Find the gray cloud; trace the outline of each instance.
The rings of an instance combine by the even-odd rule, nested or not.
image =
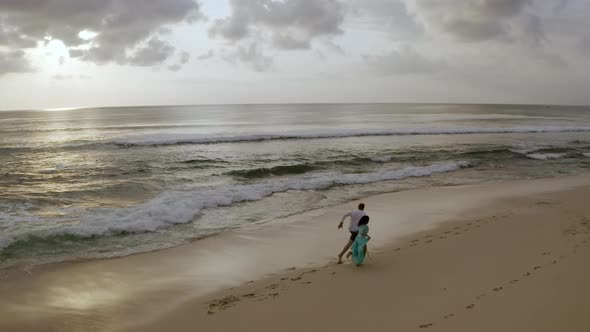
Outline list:
[[[210,30],[211,36],[220,36],[231,41],[239,41],[256,34],[270,35],[271,44],[276,48],[285,50],[302,49],[309,49],[313,40],[321,36],[332,36],[342,34],[341,26],[344,19],[344,5],[338,0],[285,0],[281,1],[265,0],[230,0],[232,12],[230,17],[216,20]]]
[[[439,33],[463,42],[479,42],[493,39],[510,37],[514,24],[519,25],[520,21],[516,20],[524,10],[527,5],[531,4],[532,0],[439,0],[435,1],[427,0],[404,0],[410,14],[428,31],[435,34]],[[540,35],[541,25],[528,25],[529,33]]]
[[[183,51],[179,53],[179,56],[178,63],[168,66],[168,69],[175,72],[180,70],[182,67],[184,65],[188,63],[190,59],[190,55],[188,52],[184,51]]]
[[[127,59],[127,63],[138,66],[152,66],[161,63],[170,57],[174,52],[174,48],[168,43],[156,38],[152,38],[152,39],[148,41],[146,45],[136,50],[134,54]]]
[[[413,17],[409,15],[406,5],[400,0],[348,0],[348,6],[352,14],[350,20],[377,31],[390,33],[394,39],[415,39],[421,37],[423,32],[421,27],[415,22]]]
[[[211,48],[207,53],[202,54],[197,57],[197,59],[201,61],[210,59],[210,58],[214,57],[215,53]]]
[[[375,55],[365,56],[364,58],[367,64],[376,72],[381,75],[410,75],[429,74],[438,71],[447,67],[447,63],[443,60],[431,59],[425,57],[409,46],[404,46],[399,49],[395,50],[383,55]]]
[[[240,62],[247,64],[254,70],[260,72],[267,71],[273,65],[273,61],[272,57],[265,55],[261,47],[257,42],[253,42],[246,46],[241,45],[223,56],[228,61],[233,63]]]
[[[174,48],[169,44],[156,37],[166,30],[166,26],[183,22],[192,22],[202,17],[199,4],[193,0],[91,0],[5,0],[0,3],[0,45],[13,49],[31,48],[39,41],[50,39],[61,40],[70,50],[70,56],[86,61],[102,64],[112,62],[131,65],[148,66],[163,62],[174,53]],[[81,31],[91,31],[95,38],[80,36]]]
[[[29,63],[26,58],[25,52],[21,50],[9,51],[0,51],[0,76],[10,73],[20,73],[33,71]]]

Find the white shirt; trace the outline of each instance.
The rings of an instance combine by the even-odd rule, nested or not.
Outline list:
[[[358,232],[359,228],[358,224],[361,218],[367,214],[364,211],[360,210],[355,210],[348,213],[343,216],[342,220],[343,222],[346,217],[350,217],[349,231],[354,232]]]

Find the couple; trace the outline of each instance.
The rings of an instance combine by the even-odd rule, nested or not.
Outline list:
[[[365,205],[364,203],[360,203],[357,210],[352,211],[344,215],[338,226],[338,230],[342,228],[344,220],[348,217],[350,217],[350,221],[349,230],[351,234],[348,242],[338,256],[338,264],[342,264],[342,257],[350,247],[351,251],[347,254],[346,258],[352,256],[352,261],[358,266],[362,264],[367,251],[367,242],[371,239],[368,233],[369,229],[368,225],[369,221],[369,216],[364,211]]]

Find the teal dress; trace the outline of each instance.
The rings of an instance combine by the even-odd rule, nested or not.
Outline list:
[[[359,235],[355,239],[352,246],[352,260],[354,264],[359,265],[363,263],[365,257],[364,246],[368,243],[368,238],[367,236],[369,229],[368,225],[363,225],[359,227]]]

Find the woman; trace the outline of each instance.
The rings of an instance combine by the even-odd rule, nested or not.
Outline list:
[[[358,225],[359,227],[359,232],[357,237],[352,245],[352,251],[348,253],[348,257],[352,256],[352,262],[358,266],[362,264],[364,260],[366,253],[366,243],[372,238],[368,235],[369,229],[368,225],[369,221],[369,216],[366,215],[360,218]]]

